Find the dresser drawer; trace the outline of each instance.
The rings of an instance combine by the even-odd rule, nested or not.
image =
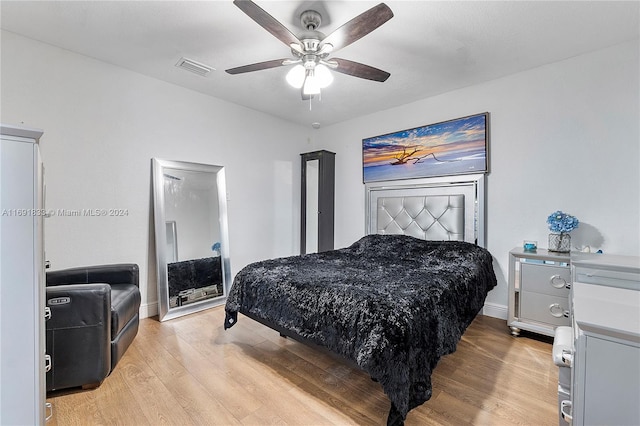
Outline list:
[[[595,284],[614,287],[623,288],[634,290],[640,290],[640,273],[634,272],[618,271],[594,268],[580,267],[575,267],[575,281],[591,284]]]
[[[520,318],[540,322],[554,326],[566,326],[570,325],[570,319],[564,315],[569,311],[567,298],[532,292],[525,291],[522,295],[523,300],[527,301],[520,306]]]
[[[533,292],[562,297],[566,299],[569,294],[569,290],[567,286],[571,281],[571,273],[570,268],[566,267],[541,264],[530,264],[523,262],[521,265],[521,270],[522,290],[529,292]]]

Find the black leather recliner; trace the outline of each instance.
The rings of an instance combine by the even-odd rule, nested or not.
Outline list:
[[[46,321],[46,353],[51,356],[52,369],[46,375],[46,391],[76,387],[90,388],[99,386],[113,369],[133,340],[137,333],[139,325],[139,309],[141,302],[139,287],[139,270],[137,264],[114,264],[66,269],[46,273],[46,300],[52,316]]]

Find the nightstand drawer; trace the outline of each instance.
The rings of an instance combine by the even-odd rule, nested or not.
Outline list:
[[[570,319],[565,316],[565,312],[568,316],[568,299],[565,297],[558,297],[545,294],[530,292],[523,292],[523,299],[527,302],[521,305],[520,318],[544,323],[555,326],[566,326],[570,325]]]
[[[541,264],[530,264],[523,262],[521,265],[522,290],[530,292],[543,293],[549,295],[562,297],[566,299],[569,294],[569,290],[567,286],[571,281],[571,272],[569,267],[556,266]]]

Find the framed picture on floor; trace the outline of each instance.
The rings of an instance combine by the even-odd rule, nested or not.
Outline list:
[[[363,182],[369,182],[418,178],[488,172],[488,126],[489,112],[473,115],[378,136],[363,139]]]

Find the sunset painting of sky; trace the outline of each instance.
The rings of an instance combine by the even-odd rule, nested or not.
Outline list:
[[[379,136],[363,139],[363,177],[366,182],[440,176],[469,173],[478,173],[486,171],[486,154],[487,114],[476,115]]]

